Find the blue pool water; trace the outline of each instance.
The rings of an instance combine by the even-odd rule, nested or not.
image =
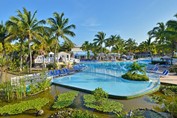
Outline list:
[[[121,75],[128,71],[128,66],[133,62],[111,62],[109,63],[87,63],[87,68],[85,71],[77,73],[72,75],[56,78],[53,81],[53,83],[82,89],[91,91],[98,87],[100,87],[111,95],[116,96],[135,96],[139,94],[146,93],[156,88],[159,83],[159,79],[156,75],[150,74],[147,75],[150,77],[150,81],[146,82],[138,81],[132,81],[121,78]]]

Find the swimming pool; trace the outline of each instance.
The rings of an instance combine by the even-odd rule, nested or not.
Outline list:
[[[72,88],[79,90],[89,91],[93,91],[95,88],[100,87],[104,90],[109,93],[109,95],[113,97],[124,98],[131,98],[140,96],[143,94],[144,94],[157,90],[159,86],[159,78],[156,76],[158,75],[148,74],[149,78],[150,76],[150,81],[146,82],[138,81],[124,80],[126,79],[121,78],[121,75],[128,71],[128,65],[129,65],[133,62],[111,62],[109,63],[88,63],[86,64],[88,67],[85,71],[77,73],[72,75],[56,78],[53,80],[53,84],[56,84]]]

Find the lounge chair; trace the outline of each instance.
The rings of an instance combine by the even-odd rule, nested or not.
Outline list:
[[[67,74],[64,70],[63,72],[63,68],[62,70],[57,70],[59,74],[59,76],[67,75]]]
[[[55,71],[51,70],[48,72],[48,76],[54,76],[54,72]]]
[[[160,69],[156,66],[155,68],[151,70],[147,70],[147,72],[155,73]]]
[[[164,70],[162,74],[158,75],[161,77],[163,77],[168,76],[169,72],[168,70]]]
[[[77,71],[81,71],[81,68],[79,66],[75,65],[73,66],[73,70],[79,72]]]

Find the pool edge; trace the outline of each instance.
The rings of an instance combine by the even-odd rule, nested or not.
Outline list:
[[[142,93],[134,94],[136,95],[126,96],[121,96],[108,94],[109,99],[110,98],[117,99],[131,99],[143,96],[144,95],[151,94],[159,90],[160,86],[160,84],[156,83],[158,84],[151,89]],[[84,88],[79,88],[71,86],[61,84],[57,83],[54,83],[52,82],[53,85],[56,85],[67,88],[79,91],[91,94],[93,92],[91,90],[83,89]]]

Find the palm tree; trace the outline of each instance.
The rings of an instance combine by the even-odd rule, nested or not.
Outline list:
[[[120,54],[121,53],[126,49],[124,49],[125,47],[125,41],[122,39],[121,38],[119,35],[116,39],[116,40],[112,49],[112,51]]]
[[[53,14],[54,18],[48,18],[47,21],[50,26],[51,26],[51,31],[52,29],[53,34],[58,41],[59,43],[59,37],[60,37],[66,41],[67,43],[71,43],[72,41],[66,36],[69,36],[74,37],[75,35],[76,34],[72,31],[71,30],[71,29],[75,29],[75,25],[74,24],[68,25],[69,21],[69,19],[68,18],[64,18],[64,13],[58,14],[60,13],[54,12]],[[56,53],[57,49],[55,47],[54,57],[57,57],[55,56],[57,52]],[[54,58],[54,63],[56,62],[56,58]],[[55,45],[57,45],[56,43]]]
[[[86,41],[82,44],[81,49],[87,51],[87,59],[91,58],[90,57],[90,52],[89,52],[91,49],[91,44],[87,41]]]
[[[22,65],[23,61],[23,57],[22,59],[23,55],[23,47],[24,43],[26,40],[26,36],[23,34],[25,34],[23,29],[19,23],[20,21],[18,20],[21,20],[16,17],[13,16],[11,17],[10,18],[6,23],[8,30],[12,36],[13,37],[12,40],[18,40],[20,43],[20,71],[22,71],[23,67],[23,63]]]
[[[27,11],[27,9],[25,8],[23,8],[23,12],[22,12],[19,10],[17,10],[17,15],[16,17],[12,17],[11,19],[15,19],[15,23],[18,25],[19,29],[23,29],[23,31],[21,32],[25,38],[26,39],[28,40],[29,60],[29,73],[31,72],[32,64],[32,58],[31,45],[34,40],[41,40],[44,38],[41,35],[42,30],[43,32],[43,26],[41,25],[45,24],[45,21],[43,20],[38,21],[35,16],[36,16],[37,11],[36,11],[33,13],[30,12],[32,11]],[[21,42],[23,40],[22,38]]]
[[[150,41],[152,38],[155,38],[155,41],[159,43],[158,44],[162,45],[166,43],[166,36],[165,32],[166,28],[165,24],[162,22],[156,24],[159,26],[153,28],[153,29],[148,32],[149,37]],[[164,53],[164,50],[163,51]]]
[[[94,36],[97,37],[93,40],[96,45],[100,48],[101,52],[103,52],[103,48],[105,44],[105,40],[106,42],[105,38],[106,34],[103,32],[97,32],[99,33]]]
[[[111,35],[110,37],[106,39],[105,44],[106,47],[113,47],[114,46],[116,41],[118,37],[117,35]],[[110,50],[111,50],[111,49],[110,48]]]
[[[170,20],[165,24],[167,25],[166,34],[168,38],[169,39],[167,40],[171,42],[171,46],[172,50],[171,49],[172,53],[172,57],[173,57],[175,49],[176,47],[177,49],[177,20]],[[177,14],[175,16],[177,19]],[[172,63],[172,58],[171,60],[171,65]]]
[[[75,45],[73,42],[68,42],[64,41],[64,42],[61,46],[60,51],[64,51],[68,52],[71,51],[72,47],[73,49]]]
[[[135,51],[135,48],[137,45],[136,41],[131,38],[129,38],[125,43],[125,47],[129,54],[130,56],[130,52],[131,53]]]
[[[12,35],[11,37],[11,33],[10,35],[9,33],[6,26],[2,23],[0,25],[0,43],[2,43],[3,52],[2,56],[3,58],[6,57],[6,52],[5,43],[10,40],[8,39],[11,39]]]

